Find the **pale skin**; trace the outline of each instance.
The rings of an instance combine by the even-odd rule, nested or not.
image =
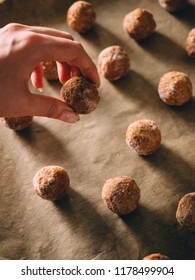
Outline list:
[[[74,123],[79,120],[79,115],[75,113],[67,104],[59,99],[51,97],[46,93],[42,94],[36,93],[31,93],[29,89],[30,78],[35,88],[43,88],[43,75],[41,62],[51,60],[57,61],[59,81],[63,84],[71,77],[77,75],[82,75],[98,86],[100,85],[99,76],[95,65],[80,43],[73,40],[73,37],[68,33],[58,30],[44,27],[30,26],[15,23],[11,23],[0,29],[0,75],[0,117],[40,116],[52,118],[70,123]]]

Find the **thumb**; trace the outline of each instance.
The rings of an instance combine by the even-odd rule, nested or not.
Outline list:
[[[28,112],[29,115],[38,116],[43,116],[45,117],[57,119],[66,122],[70,123],[74,123],[78,121],[79,119],[79,115],[74,112],[73,111],[65,102],[60,100],[56,98],[45,95],[39,94],[31,94],[30,102],[29,105]]]

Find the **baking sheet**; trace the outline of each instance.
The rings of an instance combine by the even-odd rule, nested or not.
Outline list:
[[[1,178],[0,183],[0,259],[140,259],[151,253],[160,252],[172,259],[195,259],[195,235],[182,230],[176,220],[175,215],[178,202],[186,193],[195,191],[195,100],[194,94],[190,101],[181,107],[176,108],[165,105],[158,96],[157,88],[160,77],[168,71],[177,70],[188,74],[195,89],[195,61],[186,55],[184,45],[188,33],[195,25],[195,1],[191,1],[187,8],[175,14],[168,13],[160,7],[157,0],[91,1],[97,14],[97,22],[94,28],[86,34],[80,35],[70,29],[66,24],[65,18],[67,7],[74,1],[22,1],[16,0],[0,6],[0,11],[4,16],[0,18],[1,27],[9,22],[18,22],[28,24],[48,26],[71,32],[76,40],[81,42],[96,63],[99,52],[106,47],[116,44],[125,48],[131,58],[131,69],[125,77],[115,82],[110,82],[101,77],[101,85],[100,90],[101,100],[97,109],[89,115],[81,116],[81,120],[73,125],[46,118],[35,117],[32,126],[24,131],[18,132],[0,126],[0,152],[1,156],[0,169]],[[126,175],[134,178],[141,190],[141,198],[138,208],[132,213],[126,216],[120,217],[107,209],[102,202],[101,193],[104,181],[116,175]],[[71,189],[67,197],[57,202],[44,201],[34,193],[32,182],[34,174],[44,165],[60,165],[66,169],[70,177]],[[130,150],[125,142],[125,132],[131,122],[145,118],[154,120],[162,132],[162,143],[159,151],[149,157],[140,157],[134,151]],[[136,7],[148,8],[153,14],[157,24],[156,32],[142,43],[136,43],[123,31],[122,22],[125,15]],[[58,82],[45,82],[45,93],[58,97],[61,86]]]

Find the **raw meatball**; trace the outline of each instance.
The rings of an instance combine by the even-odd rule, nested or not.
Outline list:
[[[179,106],[185,103],[191,98],[192,94],[192,84],[188,76],[181,72],[173,71],[167,73],[161,77],[158,88],[158,92],[160,97],[166,104],[171,105]]]
[[[127,73],[130,67],[130,61],[129,57],[127,53],[122,47],[118,46],[110,46],[101,51],[98,58],[98,67],[101,75],[105,77],[107,79],[111,81],[119,79]]]
[[[35,175],[33,179],[34,190],[38,195],[44,199],[48,200],[53,201],[63,198],[67,193],[69,190],[69,178],[68,174],[65,169],[59,166],[46,166],[42,168],[35,174]]]
[[[74,77],[70,79],[63,85],[63,86],[61,90],[61,97],[74,111],[75,112],[79,114],[88,114],[95,110],[99,102],[100,98],[98,91],[95,85],[88,81],[86,78],[82,77]]]
[[[33,118],[32,116],[25,116],[23,117],[8,117],[0,118],[0,121],[4,126],[14,130],[19,131],[29,127],[32,124]]]
[[[195,232],[195,192],[194,192],[186,194],[184,197],[183,196],[179,202],[176,213],[176,218],[178,222],[182,227],[183,228],[188,231]]]
[[[119,215],[125,215],[133,211],[137,208],[140,197],[140,190],[135,181],[131,178],[127,176],[117,176],[119,177],[114,177],[106,181],[103,187],[102,194],[102,198],[105,205],[113,212],[118,214]]]
[[[142,8],[138,8],[134,10],[126,15],[123,22],[123,27],[124,29],[130,36],[131,37],[136,40],[142,40],[147,38],[152,35],[156,27],[156,24],[152,14],[149,11]]]
[[[189,32],[186,42],[186,49],[187,53],[190,57],[195,58],[195,28],[194,28]]]
[[[148,255],[143,258],[143,260],[168,260],[170,259],[166,256],[160,253],[155,253]]]
[[[189,0],[159,0],[159,2],[161,6],[162,7],[166,10],[170,12],[172,12],[177,11],[182,9],[187,5],[188,1]]]
[[[161,133],[159,129],[154,121],[150,120],[142,119],[144,120],[139,120],[134,122],[129,125],[127,130],[126,133],[126,142],[130,148],[131,148],[136,151],[139,155],[149,155],[153,153],[159,148],[161,141]]]
[[[54,61],[46,61],[42,63],[43,67],[43,75],[46,79],[51,80],[58,80],[58,75],[56,62]]]
[[[95,22],[96,18],[96,14],[93,8],[92,4],[86,1],[77,1],[71,5],[67,12],[67,23],[71,28],[80,33],[83,33],[91,29]]]

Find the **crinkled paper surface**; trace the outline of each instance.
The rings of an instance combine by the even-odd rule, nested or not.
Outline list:
[[[195,26],[195,1],[191,1],[187,8],[173,15],[160,7],[158,1],[125,0],[91,1],[97,14],[97,22],[93,29],[86,34],[80,35],[70,29],[66,24],[66,10],[73,1],[22,1],[16,0],[0,4],[0,19],[1,27],[9,22],[18,22],[27,24],[48,26],[71,32],[76,40],[80,41],[96,63],[99,52],[110,45],[119,45],[125,48],[131,58],[131,69],[125,77],[115,82],[110,82],[101,77],[100,96],[101,100],[97,109],[89,115],[81,116],[81,120],[75,124],[68,124],[47,118],[35,117],[31,127],[20,133],[0,126],[0,190],[0,259],[141,259],[148,254],[160,252],[172,259],[195,259],[195,235],[182,230],[175,217],[178,202],[182,196],[195,190],[195,92],[189,102],[181,107],[170,107],[163,103],[158,96],[157,88],[160,77],[165,73],[173,70],[185,72],[190,78],[195,89],[195,60],[186,55],[184,44],[189,31]],[[131,214],[119,217],[106,208],[101,198],[102,187],[106,180],[117,175],[132,176],[141,190],[141,198],[138,208]],[[70,177],[70,191],[67,197],[57,202],[46,201],[34,194],[32,180],[38,169],[46,165],[60,165],[66,169]],[[141,157],[129,149],[125,141],[126,129],[130,123],[143,118],[155,120],[162,133],[162,143],[159,151],[149,157]],[[123,31],[122,22],[125,15],[136,7],[148,8],[153,14],[157,24],[156,32],[142,43],[136,43]],[[58,98],[61,86],[59,82],[49,82],[45,80],[44,93]]]

